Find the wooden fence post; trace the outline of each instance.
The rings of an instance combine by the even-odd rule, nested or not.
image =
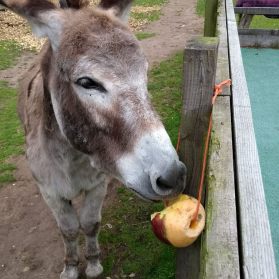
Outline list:
[[[218,4],[218,0],[206,0],[205,14],[204,29],[204,36],[207,37],[215,37],[216,33],[217,14]]]
[[[186,165],[187,169],[186,190],[183,192],[197,198],[202,169],[202,164],[205,144],[211,110],[211,105],[215,82],[218,47],[218,38],[195,37],[190,39],[187,43],[184,51],[183,70],[182,101],[181,132],[181,137],[179,153],[180,158]],[[201,237],[189,247],[177,249],[176,270],[176,279],[195,279],[199,278],[201,246]]]

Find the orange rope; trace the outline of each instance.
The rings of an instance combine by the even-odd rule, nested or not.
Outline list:
[[[199,191],[198,202],[196,211],[193,218],[192,222],[195,222],[197,218],[198,214],[201,197],[203,183],[205,171],[207,155],[209,141],[211,129],[212,119],[212,110],[211,112],[209,123],[209,125],[206,142],[204,155],[202,171],[200,184]],[[214,90],[214,94],[212,100],[212,106],[211,111],[213,107],[213,105],[217,97],[222,91],[221,87],[227,84],[229,85],[231,84],[231,80],[229,79],[225,81],[218,85],[215,85]]]
[[[177,143],[176,150],[177,154],[178,152],[180,140],[180,131],[179,131]]]
[[[193,218],[192,222],[195,222],[198,214],[201,197],[203,183],[205,171],[207,155],[208,148],[210,136],[212,121],[212,110],[211,113],[209,122],[209,126],[207,134],[205,149],[204,154],[202,170],[201,179],[199,189],[198,203],[197,206],[196,211]],[[231,84],[231,80],[229,79],[223,82],[218,85],[215,85],[214,90],[213,98],[212,99],[212,106],[211,111],[213,107],[213,105],[217,97],[222,91],[221,87],[227,84],[229,85]],[[177,144],[176,151],[178,151],[178,149],[180,138],[180,131],[179,133],[178,140]]]

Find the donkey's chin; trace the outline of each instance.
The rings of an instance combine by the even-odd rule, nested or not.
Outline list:
[[[137,191],[132,188],[130,188],[141,200],[151,203],[159,203],[159,202],[173,199],[179,195],[180,193],[175,194],[167,196],[156,196],[148,197],[145,195]]]
[[[146,197],[135,190],[131,188],[130,188],[141,200],[151,203],[157,203],[161,201],[159,200],[154,200]]]
[[[147,191],[140,191],[144,188],[143,187],[139,187],[139,185],[135,185],[128,183],[127,182],[126,186],[135,193],[138,197],[144,201],[152,203],[157,203],[159,202],[168,200],[173,199],[179,195],[183,190],[183,188],[181,188],[181,191],[172,191],[167,195],[160,195],[155,192],[152,188],[150,184],[149,186],[149,190]]]

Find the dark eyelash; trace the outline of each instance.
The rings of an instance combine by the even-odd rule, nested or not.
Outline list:
[[[105,88],[99,83],[87,77],[82,77],[84,78],[79,78],[76,83],[80,86],[81,86],[86,89],[93,89],[97,90],[101,92],[107,92]]]

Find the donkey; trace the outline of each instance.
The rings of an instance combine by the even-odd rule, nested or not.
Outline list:
[[[172,199],[182,192],[185,186],[186,168],[180,161],[158,116],[153,110],[147,90],[147,72],[148,64],[136,38],[126,26],[133,0],[102,0],[97,7],[91,8],[85,0],[60,0],[60,8],[46,0],[0,0],[0,4],[27,19],[36,36],[49,39],[21,82],[18,99],[18,114],[26,133],[26,154],[32,174],[37,182],[41,193],[54,215],[63,237],[65,249],[64,268],[60,276],[63,279],[78,279],[78,269],[79,257],[77,241],[80,229],[84,233],[86,241],[85,256],[87,263],[86,274],[88,278],[97,278],[103,270],[99,260],[100,249],[97,241],[101,217],[101,209],[108,183],[113,176],[146,201],[158,201]],[[78,216],[71,202],[81,191],[85,192],[83,206]]]

